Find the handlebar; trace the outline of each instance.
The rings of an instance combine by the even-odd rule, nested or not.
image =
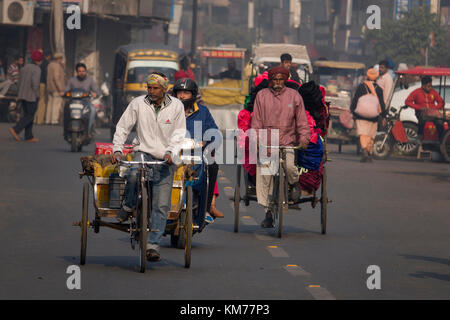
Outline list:
[[[266,146],[264,147],[273,149],[288,150],[298,150],[303,148],[300,146]]]
[[[122,165],[122,164],[127,165],[139,164],[146,165],[162,165],[167,164],[167,162],[166,160],[162,161],[127,161],[121,160],[119,164]]]

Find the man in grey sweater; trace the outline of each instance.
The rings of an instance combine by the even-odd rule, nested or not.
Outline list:
[[[20,72],[19,79],[19,86],[18,97],[21,101],[24,111],[24,117],[13,127],[8,130],[16,141],[20,141],[18,134],[25,129],[25,142],[38,142],[39,140],[33,136],[32,129],[34,120],[34,116],[36,111],[40,93],[40,83],[41,71],[40,66],[42,62],[43,55],[41,51],[36,50],[31,54],[32,63],[25,66],[23,68]]]

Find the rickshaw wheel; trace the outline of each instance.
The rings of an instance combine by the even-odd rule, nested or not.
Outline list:
[[[193,191],[191,186],[190,185],[187,189],[186,213],[185,224],[184,223],[185,240],[185,268],[190,268],[191,258],[192,233],[193,231]]]
[[[283,172],[280,172],[279,184],[278,197],[277,209],[278,217],[278,238],[281,238],[282,236],[283,215],[283,205],[284,185],[284,177]]]
[[[441,145],[440,150],[441,148],[441,152],[447,162],[450,162],[450,130],[448,130],[444,135]]]
[[[172,232],[171,237],[171,245],[179,249],[184,249],[185,247],[185,236],[184,227],[186,219],[186,210],[182,210],[180,214],[179,223],[180,227],[181,225],[182,227],[179,232],[179,235],[174,235]]]
[[[146,270],[147,252],[147,238],[148,230],[147,232],[148,222],[147,218],[148,216],[148,191],[146,183],[141,183],[141,195],[142,193],[139,220],[139,245],[140,253],[139,251],[140,259],[140,272],[144,274]]]
[[[321,201],[320,199],[321,205],[321,232],[322,234],[326,234],[327,213],[328,198],[327,195],[327,176],[326,167],[324,167],[323,170],[322,180],[321,189]]]
[[[234,198],[234,232],[237,233],[239,228],[239,223],[240,203],[240,190],[241,170],[241,165],[237,165],[237,172],[235,189]]]
[[[81,246],[80,261],[80,265],[84,265],[85,263],[86,258],[87,236],[87,231],[89,226],[88,223],[88,215],[89,193],[89,184],[90,183],[86,182],[83,184],[83,188],[82,211],[82,217],[80,225],[81,229]]]

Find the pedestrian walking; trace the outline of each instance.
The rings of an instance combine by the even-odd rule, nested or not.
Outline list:
[[[16,141],[20,141],[19,135],[22,130],[25,130],[25,142],[38,142],[40,139],[35,138],[32,131],[34,118],[35,113],[37,109],[37,104],[39,99],[40,89],[40,83],[41,71],[40,66],[42,62],[43,55],[41,51],[36,50],[31,54],[32,63],[25,65],[20,72],[19,79],[19,85],[18,98],[21,102],[24,110],[24,117],[13,127],[8,130]]]
[[[63,99],[65,83],[65,74],[63,62],[63,53],[55,53],[52,60],[48,66],[47,75],[47,81],[48,101],[47,110],[45,116],[45,123],[48,124],[55,125],[59,123],[62,118],[63,103]]]
[[[37,109],[34,120],[34,124],[40,125],[44,123],[47,105],[48,97],[46,88],[47,74],[47,68],[49,64],[50,60],[52,56],[50,52],[44,52],[43,56],[44,58],[41,67],[40,91],[40,96]]]
[[[367,72],[367,80],[360,84],[357,89],[351,104],[350,109],[356,121],[357,134],[360,139],[360,143],[362,151],[362,155],[361,162],[371,162],[372,158],[374,141],[376,135],[379,117],[382,116],[383,127],[385,124],[386,110],[383,95],[383,90],[375,82],[379,75],[379,74],[374,68],[370,68]]]

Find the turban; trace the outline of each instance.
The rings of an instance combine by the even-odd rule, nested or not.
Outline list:
[[[148,76],[147,80],[147,84],[150,85],[159,85],[166,91],[168,88],[169,82],[168,78],[161,76],[157,74],[152,74]]]
[[[367,74],[368,80],[373,81],[374,81],[378,78],[379,74],[380,73],[373,68],[371,68],[367,70]]]
[[[32,53],[31,57],[32,61],[36,62],[40,62],[41,61],[43,57],[43,53],[39,50],[34,50]]]
[[[289,79],[289,71],[287,68],[280,66],[279,66],[269,69],[268,75],[270,81],[272,81],[274,77],[278,74],[282,74],[286,81],[287,80]]]

